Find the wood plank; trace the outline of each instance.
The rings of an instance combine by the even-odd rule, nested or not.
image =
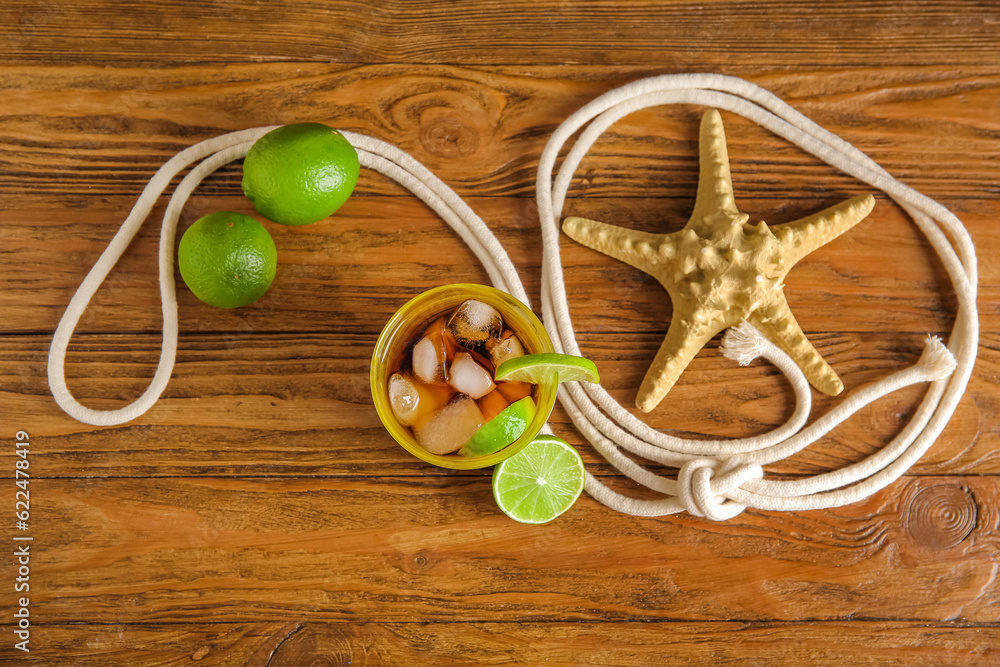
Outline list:
[[[212,63],[283,60],[331,62],[494,63],[539,64],[630,63],[673,68],[714,68],[735,61],[768,65],[776,61],[846,67],[876,63],[902,65],[929,61],[945,65],[972,65],[994,58],[998,32],[989,5],[961,0],[924,4],[833,2],[815,6],[785,0],[765,5],[718,2],[641,2],[606,0],[596,3],[537,2],[526,0],[476,3],[456,12],[452,3],[395,1],[376,4],[347,0],[317,4],[302,1],[271,3],[266,8],[229,1],[195,7],[159,2],[131,10],[109,1],[38,5],[22,0],[9,3],[3,60],[9,62],[76,63],[82,54],[98,63],[192,61]],[[79,30],[97,21],[101,29]]]
[[[179,624],[143,624],[124,622],[107,624],[79,623],[68,625],[44,624],[32,626],[28,654],[4,646],[2,655],[23,663],[62,664],[71,663],[78,666],[125,665],[216,665],[220,664],[264,667],[274,651],[297,625],[284,623],[214,623],[207,618],[197,623]]]
[[[37,661],[71,660],[81,666],[133,663],[140,660],[145,664],[238,664],[254,667],[310,664],[321,657],[339,664],[476,665],[503,665],[520,664],[624,666],[658,664],[667,659],[671,665],[735,664],[746,665],[905,665],[998,664],[1000,630],[994,624],[863,622],[742,623],[635,622],[547,623],[367,623],[363,622],[119,624],[44,625],[34,631],[30,658]]]
[[[554,129],[580,107],[613,88],[649,75],[678,72],[676,68],[582,66],[578,67],[484,68],[407,65],[346,66],[341,64],[263,63],[210,68],[200,66],[108,67],[98,65],[0,66],[0,86],[5,92],[0,158],[0,195],[36,192],[74,199],[126,194],[136,197],[153,173],[175,153],[203,139],[248,127],[318,120],[381,138],[412,154],[465,197],[506,195],[533,196],[538,160]],[[857,69],[733,65],[720,70],[755,82],[869,155],[897,178],[933,198],[997,198],[998,127],[995,110],[1000,104],[1000,68],[994,63],[952,69],[930,66],[899,68],[881,64]],[[617,123],[594,147],[581,166],[571,192],[593,196],[640,197],[649,195],[693,198],[697,174],[697,127],[702,108],[670,105],[637,112]],[[855,181],[746,120],[727,112],[724,116],[738,197],[802,198],[839,196],[862,191]],[[222,194],[239,194],[239,169],[229,168],[212,186]],[[362,177],[357,194],[401,192],[381,179]]]
[[[388,474],[370,478],[272,479],[36,479],[32,481],[31,611],[47,623],[192,623],[207,616],[216,622],[402,621],[524,621],[717,620],[882,620],[1000,622],[1000,585],[997,581],[1000,480],[994,476],[904,478],[864,502],[833,510],[792,513],[748,512],[719,524],[682,515],[644,520],[613,513],[586,496],[557,521],[536,527],[515,523],[496,510],[486,473],[402,479]]]
[[[301,228],[267,224],[278,248],[279,266],[274,284],[262,299],[247,308],[228,310],[209,307],[194,298],[176,271],[181,332],[228,332],[240,339],[250,332],[290,331],[376,333],[408,298],[445,282],[488,282],[488,276],[454,231],[414,197],[350,199],[334,219]],[[881,199],[873,213],[858,227],[808,256],[790,271],[785,295],[806,332],[944,332],[951,328],[956,306],[952,288],[939,259],[911,220],[896,206]],[[23,198],[0,213],[0,284],[12,287],[0,290],[0,332],[53,332],[74,293],[115,233],[134,201],[123,196],[107,201],[88,199],[71,208],[40,197]],[[672,309],[665,291],[652,277],[561,236],[560,249],[575,328],[580,332],[665,333]],[[80,332],[149,332],[161,329],[157,264],[161,208],[156,209],[94,298],[77,327]],[[533,202],[519,198],[476,197],[468,203],[486,220],[518,269],[534,306],[540,303],[541,232]],[[963,202],[957,209],[979,247],[981,325],[987,330],[1000,328],[1000,233],[995,221],[1000,215],[1000,199]],[[566,211],[648,231],[674,231],[684,225],[692,204],[689,200],[633,199],[624,204],[614,199],[585,197],[573,200]],[[841,200],[836,197],[788,204],[783,200],[753,200],[743,208],[757,220],[785,223]],[[195,198],[183,213],[177,239],[198,217],[220,209],[255,213],[246,198],[208,196]]]
[[[372,406],[367,364],[374,336],[256,334],[236,342],[220,336],[196,335],[182,337],[172,380],[158,403],[147,414],[119,427],[90,427],[67,416],[53,401],[45,378],[49,340],[36,336],[0,337],[0,411],[9,417],[11,429],[27,430],[37,453],[36,474],[44,476],[309,475],[379,474],[387,469],[416,476],[450,474],[417,461],[394,443],[382,427]],[[762,361],[747,369],[722,358],[714,344],[699,355],[678,382],[663,407],[646,416],[630,410],[654,428],[667,429],[683,437],[744,437],[772,430],[791,414],[791,393],[782,375]],[[985,333],[970,387],[944,433],[912,470],[911,474],[1000,474],[1000,429],[990,416],[1000,411],[997,379],[1000,375],[1000,334]],[[151,336],[81,336],[69,352],[67,372],[69,388],[84,405],[101,409],[119,408],[143,394],[157,363],[159,339]],[[772,475],[799,475],[825,472],[860,460],[884,446],[909,420],[926,387],[916,385],[875,403],[796,456],[767,467]],[[850,391],[912,364],[921,353],[921,338],[842,335],[816,339],[823,351],[843,377]],[[623,339],[593,335],[580,338],[582,350],[601,368],[603,386],[625,407],[632,406],[636,389],[659,342],[654,336]],[[590,469],[602,474],[613,472],[576,431],[564,410],[557,406],[550,420],[559,435],[579,446]],[[814,395],[813,420],[845,399]],[[13,451],[1,450],[0,475],[12,469]]]

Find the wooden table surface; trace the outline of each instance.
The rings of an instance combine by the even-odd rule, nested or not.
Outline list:
[[[0,29],[0,471],[10,511],[5,526],[1,663],[124,665],[487,664],[1000,664],[1000,456],[1000,226],[1000,4],[980,1],[683,2],[512,0],[505,2],[32,2],[7,0]],[[969,389],[943,435],[903,478],[867,500],[835,509],[789,513],[749,510],[725,523],[688,516],[636,518],[614,512],[585,495],[557,521],[539,527],[516,524],[495,509],[488,470],[457,472],[426,466],[393,443],[376,417],[368,386],[369,354],[385,321],[406,299],[437,284],[488,281],[485,273],[451,229],[412,195],[365,169],[354,195],[333,219],[295,229],[265,222],[279,248],[278,278],[261,302],[232,312],[205,306],[179,284],[180,339],[174,375],[158,404],[136,420],[116,427],[85,426],[63,413],[50,395],[45,370],[52,334],[70,299],[156,169],[178,150],[230,130],[313,120],[382,138],[411,153],[465,198],[506,246],[538,311],[541,253],[534,187],[539,154],[559,122],[602,92],[647,75],[705,71],[741,76],[770,90],[963,219],[979,248],[982,339]],[[802,327],[852,390],[915,362],[927,332],[948,335],[957,304],[941,263],[908,217],[881,192],[873,214],[855,229],[807,257],[790,273],[785,293]],[[680,229],[690,212],[696,187],[698,106],[673,106],[637,112],[615,125],[583,160],[565,211],[650,231]],[[145,390],[158,360],[161,322],[156,267],[162,199],[82,318],[67,357],[68,386],[86,406],[109,409],[129,404]],[[606,389],[628,407],[671,318],[665,292],[650,277],[562,237],[560,244],[578,340],[601,369]],[[717,338],[696,358],[648,424],[694,437],[735,437],[763,432],[787,419],[794,397],[779,373],[763,362],[744,369],[720,357]],[[870,189],[734,114],[724,113],[737,201],[753,221],[788,222]],[[914,386],[875,403],[799,455],[767,467],[768,478],[796,478],[839,468],[877,451],[908,421],[927,386]],[[179,232],[211,210],[255,212],[240,190],[241,165],[235,162],[208,179],[183,211]],[[14,528],[18,430],[30,437],[30,520],[27,532]],[[615,488],[627,488],[556,407],[552,428],[579,448],[589,470]],[[29,593],[16,593],[16,536],[30,536]],[[28,597],[30,653],[15,648],[21,596]],[[815,395],[813,419],[844,399]]]

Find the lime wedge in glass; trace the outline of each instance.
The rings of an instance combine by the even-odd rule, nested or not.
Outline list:
[[[596,365],[591,360],[578,356],[555,353],[541,353],[526,355],[510,359],[500,364],[497,368],[494,377],[495,381],[512,381],[536,384],[547,382],[554,378],[555,382],[584,381],[598,384],[600,380]]]
[[[509,517],[519,522],[533,524],[545,523],[554,519],[571,507],[581,493],[584,483],[584,467],[581,458],[575,449],[558,437],[543,435],[536,438],[518,453],[503,461],[494,468],[492,483],[494,497],[501,510]]]
[[[498,451],[514,442],[524,433],[534,416],[536,409],[535,404],[531,397],[527,396],[509,405],[475,433],[457,453],[463,456],[483,456]]]

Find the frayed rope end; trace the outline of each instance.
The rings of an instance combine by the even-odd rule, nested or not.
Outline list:
[[[956,369],[957,363],[953,355],[938,336],[928,335],[925,340],[925,348],[917,364],[926,374],[928,381],[941,381],[947,379]]]
[[[723,355],[727,358],[737,362],[742,366],[748,365],[763,354],[764,348],[764,338],[762,334],[744,319],[738,326],[729,328],[723,338],[721,349]]]

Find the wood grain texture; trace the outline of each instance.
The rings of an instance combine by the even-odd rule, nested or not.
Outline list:
[[[250,334],[243,338],[198,333],[181,339],[173,378],[160,401],[149,412],[128,424],[100,429],[81,424],[62,413],[49,394],[44,374],[49,341],[34,336],[4,337],[0,353],[0,397],[18,419],[16,426],[30,432],[38,457],[35,474],[50,477],[213,475],[265,476],[379,474],[389,466],[397,475],[450,475],[411,456],[389,439],[373,408],[368,381],[368,362],[376,336],[313,334]],[[684,437],[745,437],[773,429],[791,414],[793,397],[782,375],[762,361],[747,369],[723,358],[714,343],[697,357],[661,408],[640,417],[654,427],[668,429]],[[941,438],[911,471],[915,474],[1000,474],[1000,431],[996,420],[1000,339],[995,333],[983,338],[979,361],[970,388]],[[158,361],[159,339],[150,335],[80,336],[71,347],[67,368],[68,386],[85,406],[108,409],[120,407],[143,393]],[[825,472],[862,459],[885,445],[909,420],[927,387],[914,386],[877,402],[795,457],[767,466],[773,474],[799,475]],[[912,364],[920,355],[921,336],[843,335],[816,337],[818,346],[846,381],[849,392]],[[605,388],[625,407],[633,406],[635,390],[660,341],[656,336],[613,337],[594,333],[578,337],[583,351],[597,362]],[[551,421],[557,433],[579,447],[590,467],[605,474],[611,470],[574,429],[566,413],[557,406]],[[813,420],[845,400],[814,394]],[[13,451],[0,451],[0,477],[12,477]]]
[[[69,660],[82,667],[106,665],[231,665],[293,667],[335,664],[371,666],[407,664],[441,666],[540,664],[560,666],[587,665],[606,667],[669,663],[673,665],[773,665],[778,652],[803,665],[912,665],[915,660],[927,666],[963,664],[997,665],[1000,630],[990,625],[963,623],[852,622],[756,623],[615,622],[569,623],[429,623],[311,622],[300,623],[213,623],[73,625],[48,625],[38,631],[41,643],[36,659]]]
[[[295,229],[267,223],[279,251],[278,274],[269,292],[251,307],[226,311],[206,306],[193,297],[175,270],[181,333],[315,331],[377,334],[391,315],[408,299],[441,283],[442,270],[455,282],[486,282],[488,277],[471,252],[446,224],[414,197],[349,199],[335,219]],[[874,212],[853,231],[809,255],[790,271],[784,292],[805,332],[944,333],[952,327],[956,302],[945,270],[918,228],[893,204],[881,198]],[[114,234],[133,202],[123,197],[83,208],[55,205],[43,197],[19,198],[26,206],[0,211],[0,279],[18,288],[0,293],[0,331],[7,333],[53,331],[74,292]],[[575,329],[584,332],[665,334],[672,310],[665,290],[650,276],[562,237],[560,248]],[[80,332],[153,332],[161,328],[160,294],[156,280],[161,208],[157,208],[96,295],[77,326]],[[532,303],[539,309],[541,234],[533,201],[514,198],[470,198],[469,203],[491,226],[521,274]],[[979,246],[981,314],[984,330],[1000,327],[1000,232],[994,222],[1000,214],[1000,200],[965,202],[960,213]],[[690,215],[691,201],[584,199],[572,200],[569,212],[650,231],[679,229]],[[820,210],[835,200],[820,199],[811,204],[771,199],[743,206],[755,219],[778,223]],[[178,236],[199,217],[217,209],[255,213],[245,198],[211,196],[192,200],[182,216]],[[397,292],[383,289],[387,277],[402,287]]]
[[[121,2],[8,1],[0,21],[0,417],[0,484],[13,491],[14,433],[31,433],[31,654],[0,642],[0,663],[108,665],[513,664],[602,665],[999,664],[1000,338],[1000,14],[992,3],[973,0],[688,2],[519,0],[460,3],[447,1]],[[296,229],[267,224],[279,248],[279,274],[269,295],[250,308],[224,312],[202,305],[180,286],[180,347],[173,377],[160,402],[138,420],[116,427],[90,427],[66,417],[49,394],[44,370],[51,337],[66,305],[156,169],[177,151],[230,130],[314,120],[379,137],[412,154],[468,200],[505,245],[538,309],[541,253],[534,187],[539,157],[553,130],[576,109],[614,87],[650,75],[702,71],[740,76],[760,85],[871,156],[894,176],[953,210],[970,229],[979,257],[980,354],[967,393],[941,437],[904,477],[865,501],[835,509],[796,513],[748,512],[718,524],[684,515],[647,520],[615,514],[586,496],[557,522],[532,528],[502,518],[491,499],[489,471],[454,472],[423,465],[391,442],[372,410],[367,358],[384,321],[410,296],[446,281],[485,282],[486,275],[446,225],[402,188],[367,170],[349,203],[332,220]],[[914,362],[926,333],[947,334],[957,307],[943,267],[914,225],[885,195],[869,219],[792,269],[785,292],[801,325],[852,390]],[[698,107],[651,108],[625,117],[594,145],[572,182],[565,212],[650,231],[676,231],[688,217],[696,190]],[[85,313],[68,355],[69,386],[86,406],[117,408],[142,394],[157,362],[160,321],[155,265],[159,221],[148,221]],[[661,287],[641,273],[563,238],[560,247],[579,344],[597,362],[609,393],[628,406],[673,314]],[[789,388],[769,364],[741,368],[721,357],[716,340],[701,352],[660,409],[644,417],[652,426],[694,438],[746,436],[775,427],[792,409]],[[732,113],[724,113],[737,202],[752,219],[780,224],[871,189]],[[836,469],[876,452],[908,420],[926,388],[916,385],[873,404],[796,457],[767,467],[769,478],[797,478]],[[208,179],[183,211],[180,230],[214,209],[254,213],[240,191],[241,167],[235,162]],[[580,448],[588,469],[616,490],[643,495],[595,454],[557,407],[552,427]],[[814,396],[813,420],[844,399]],[[14,572],[9,548],[0,559],[0,572]],[[10,615],[0,630],[13,637]]]
[[[589,3],[493,1],[467,5],[429,0],[370,3],[348,0],[317,4],[299,1],[250,5],[232,1],[198,5],[153,2],[139,10],[105,2],[37,4],[20,0],[9,5],[10,18],[5,31],[10,48],[4,61],[74,63],[82,56],[97,62],[175,60],[220,63],[266,60],[435,63],[464,62],[508,63],[532,66],[542,64],[606,64],[637,63],[660,67],[713,67],[737,59],[748,64],[768,65],[778,60],[841,67],[878,62],[902,66],[918,60],[941,65],[973,65],[996,57],[997,22],[988,20],[989,5],[967,0],[940,2],[843,2],[815,5],[784,1],[762,5],[720,2],[667,2],[611,0]],[[98,21],[101,30],[79,31],[79,24]]]
[[[534,195],[537,161],[552,131],[573,112],[603,92],[653,73],[648,67],[539,67],[535,68],[269,63],[215,67],[176,64],[162,67],[0,66],[0,88],[8,92],[0,158],[9,165],[0,176],[0,195],[39,192],[72,199],[127,193],[135,197],[162,162],[193,143],[230,131],[272,124],[318,121],[385,139],[412,154],[463,196]],[[932,197],[997,198],[996,109],[1000,102],[1000,66],[988,64],[958,68],[872,66],[836,71],[820,67],[727,67],[721,72],[746,78],[777,95],[822,126],[862,149],[898,179]],[[646,109],[623,118],[598,142],[582,164],[570,195],[695,197],[699,108],[682,105]],[[729,113],[724,114],[737,199],[838,197],[864,192],[861,184],[746,120]],[[230,168],[211,182],[219,194],[239,194],[239,170]],[[358,195],[402,192],[381,178],[361,178]]]
[[[517,525],[499,512],[492,498],[488,470],[440,477],[353,476],[313,479],[180,478],[36,480],[31,489],[39,507],[34,520],[35,577],[31,588],[33,612],[50,623],[192,622],[205,617],[220,622],[300,620],[347,621],[496,621],[885,619],[995,623],[1000,621],[1000,587],[997,581],[999,483],[995,476],[905,478],[861,503],[833,510],[792,513],[746,511],[730,522],[712,523],[682,515],[652,520],[616,515],[586,496],[557,521],[541,526]],[[73,526],[73,541],[60,539],[67,526]],[[964,512],[972,513],[972,521],[955,521]]]

